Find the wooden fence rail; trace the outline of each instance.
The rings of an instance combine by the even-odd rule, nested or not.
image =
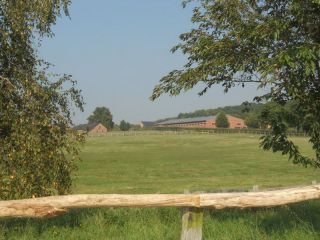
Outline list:
[[[136,195],[114,194],[89,194],[56,196],[30,199],[18,200],[0,201],[0,218],[34,217],[38,218],[45,217],[51,217],[60,215],[66,213],[68,209],[79,208],[123,207],[153,208],[154,207],[179,207],[183,208],[188,207],[200,209],[201,208],[217,209],[230,208],[248,208],[271,207],[320,198],[320,184],[310,186],[268,191],[242,192],[220,193],[202,193],[180,194],[140,194]]]

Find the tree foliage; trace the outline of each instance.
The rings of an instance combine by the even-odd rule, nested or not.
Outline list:
[[[320,0],[299,1],[295,0],[246,0],[242,1],[236,0],[221,1],[217,0],[198,0],[193,13],[192,22],[197,26],[189,32],[180,35],[181,43],[173,48],[173,52],[179,50],[188,55],[188,61],[183,69],[173,71],[161,79],[159,84],[155,88],[151,98],[155,99],[165,92],[175,96],[182,91],[190,89],[200,82],[206,87],[199,94],[204,94],[209,88],[215,85],[222,85],[226,92],[231,88],[238,85],[245,86],[250,83],[255,83],[261,88],[270,89],[265,95],[256,97],[257,102],[263,99],[282,105],[294,99],[298,115],[305,114],[308,118],[307,134],[315,152],[314,158],[302,155],[297,147],[287,136],[288,127],[284,122],[280,111],[265,113],[267,124],[271,127],[272,133],[262,138],[261,145],[264,149],[287,154],[292,161],[307,166],[320,167],[320,48]]]
[[[105,107],[96,107],[93,113],[93,114],[88,117],[88,122],[91,123],[101,123],[109,129],[112,129],[114,125],[114,122],[112,121],[113,117],[109,109]]]
[[[248,128],[252,128],[256,129],[261,127],[260,119],[258,114],[253,113],[249,113],[246,117],[245,119],[245,123]]]
[[[229,124],[230,125],[227,117],[225,113],[224,112],[221,112],[217,115],[216,120],[216,127],[221,128],[229,128]]]
[[[121,131],[128,131],[129,130],[131,126],[130,123],[123,120],[121,121],[119,126]]]
[[[71,105],[82,109],[83,102],[79,91],[75,87],[76,82],[68,75],[58,75],[48,74],[49,64],[39,59],[36,47],[40,45],[42,37],[49,37],[53,35],[51,27],[63,13],[68,15],[69,0],[59,0],[55,1],[47,0],[32,0],[28,1],[20,0],[11,1],[7,0],[0,0],[0,199],[27,198],[34,196],[45,196],[53,194],[65,194],[71,190],[72,180],[72,172],[76,167],[75,162],[78,152],[78,143],[83,140],[82,136],[75,133],[69,129],[72,124],[71,115]],[[69,88],[64,87],[64,83],[68,83]]]

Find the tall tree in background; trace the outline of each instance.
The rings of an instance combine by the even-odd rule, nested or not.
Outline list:
[[[51,27],[62,14],[68,15],[68,7],[71,0],[27,0],[0,0],[0,199],[27,198],[34,196],[44,196],[54,194],[64,194],[70,191],[72,183],[72,172],[76,168],[75,163],[78,152],[78,143],[82,140],[81,136],[69,130],[72,124],[70,108],[72,104],[82,110],[83,101],[80,95],[80,91],[75,88],[75,81],[68,75],[48,75],[49,64],[39,59],[36,47],[40,45],[42,37],[52,37]],[[69,88],[62,87],[67,81]]]
[[[112,122],[113,117],[109,109],[105,107],[96,107],[96,108],[93,113],[93,114],[88,117],[88,122],[91,123],[102,123],[103,125],[109,129],[113,128],[114,124],[113,120]]]
[[[262,138],[261,145],[264,149],[287,154],[293,162],[308,166],[320,167],[320,0],[308,0],[304,1],[290,0],[228,0],[224,1],[214,0],[198,0],[198,5],[194,10],[192,21],[197,27],[179,37],[182,42],[173,48],[173,52],[179,50],[188,55],[188,61],[182,70],[174,70],[160,80],[159,84],[154,89],[151,99],[155,99],[165,92],[177,96],[181,91],[190,89],[200,82],[206,87],[198,94],[204,94],[210,87],[221,84],[226,92],[231,88],[239,85],[244,87],[248,84],[257,84],[261,88],[266,88],[269,92],[263,96],[256,96],[257,101],[265,100],[270,101],[283,105],[289,101],[294,100],[298,114],[302,113],[308,116],[308,125],[306,131],[315,153],[315,158],[302,155],[298,148],[287,136],[288,125],[284,124],[285,117],[280,111],[265,113],[266,124],[271,127],[272,132]],[[184,1],[185,5],[192,0]]]
[[[246,116],[245,121],[245,123],[248,128],[254,128],[256,129],[261,127],[261,120],[259,119],[259,115],[255,113],[250,113]]]
[[[217,115],[216,120],[216,126],[219,128],[229,128],[229,124],[230,125],[227,117],[225,113],[223,112],[221,112]]]

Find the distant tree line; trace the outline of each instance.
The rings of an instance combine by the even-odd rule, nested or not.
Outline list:
[[[265,104],[257,103],[253,103],[245,102],[240,105],[233,106],[229,106],[221,107],[213,109],[202,109],[187,113],[180,113],[177,118],[189,118],[193,117],[206,116],[217,115],[221,112],[223,112],[230,115],[241,118],[245,118],[247,114],[246,114],[248,110],[251,111],[257,111],[262,108]]]
[[[299,108],[295,101],[290,101],[282,105],[274,102],[262,103],[256,103],[244,102],[240,105],[222,107],[213,109],[202,109],[187,113],[180,113],[177,118],[187,118],[204,116],[217,115],[217,126],[222,127],[226,126],[226,122],[224,119],[224,114],[226,114],[241,118],[245,120],[245,124],[250,128],[257,129],[265,129],[269,127],[268,122],[273,118],[277,118],[276,121],[280,122],[286,125],[289,129],[297,131],[306,131],[309,129],[311,122],[312,118],[308,114],[304,113],[303,109]]]
[[[298,131],[302,131],[306,132],[310,130],[311,125],[314,120],[311,115],[306,112],[305,109],[300,108],[296,101],[292,100],[287,102],[284,104],[280,104],[273,102],[266,103],[263,108],[259,111],[255,112],[249,112],[246,119],[247,125],[253,128],[257,126],[261,128],[269,128],[270,121],[273,121],[284,126],[289,129]]]

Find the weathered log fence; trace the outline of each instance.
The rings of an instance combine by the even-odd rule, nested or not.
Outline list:
[[[320,199],[320,184],[314,183],[310,186],[268,191],[259,191],[256,185],[252,192],[207,193],[162,194],[139,194],[135,195],[117,194],[86,194],[74,195],[56,196],[19,200],[0,201],[0,218],[41,218],[58,216],[66,213],[68,209],[81,208],[123,207],[151,208],[158,207],[178,207],[184,209],[183,218],[183,229],[181,239],[201,239],[202,233],[202,213],[201,209],[213,209],[236,208],[244,209],[245,208],[259,208],[272,207],[316,199]]]

